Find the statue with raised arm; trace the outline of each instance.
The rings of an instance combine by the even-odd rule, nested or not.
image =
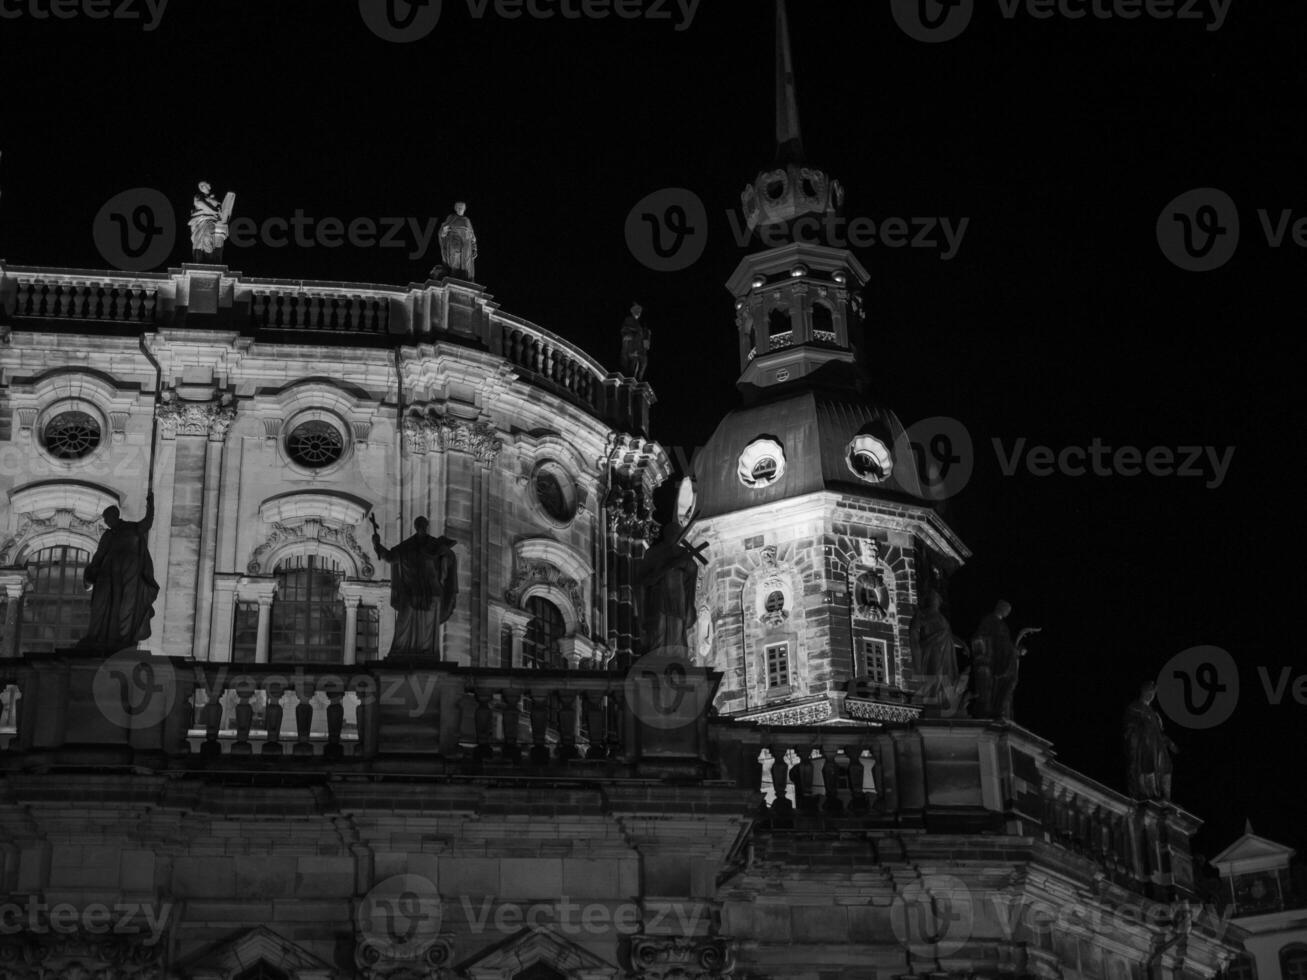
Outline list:
[[[643,309],[639,302],[634,302],[621,327],[621,336],[622,340],[620,358],[621,371],[638,381],[643,381],[648,364],[648,352],[651,345],[651,333],[641,320]]]
[[[1123,735],[1127,757],[1127,792],[1137,799],[1170,801],[1171,797],[1172,755],[1179,751],[1174,742],[1164,734],[1162,719],[1151,705],[1156,693],[1156,683],[1149,681],[1141,685],[1138,698],[1127,707],[1124,718]]]
[[[224,246],[229,232],[229,223],[235,200],[235,192],[228,192],[221,202],[213,196],[211,184],[202,180],[194,197],[189,222],[192,244],[192,260],[197,263],[221,264]]]
[[[132,647],[151,636],[150,621],[154,614],[153,604],[159,592],[148,547],[148,534],[154,519],[154,497],[151,490],[146,497],[146,514],[143,520],[136,522],[122,520],[118,506],[110,506],[102,513],[107,529],[101,537],[94,556],[84,573],[84,584],[92,590],[88,633],[77,645],[79,649],[113,652]]]
[[[972,640],[972,680],[975,698],[972,709],[973,717],[1011,720],[1013,697],[1018,680],[1020,660],[1026,653],[1024,642],[1026,636],[1040,632],[1038,627],[1029,627],[1022,630],[1015,642],[1005,621],[1012,611],[1011,603],[1000,599],[993,611],[982,620]]]
[[[454,204],[454,212],[445,219],[438,231],[438,240],[444,266],[447,272],[470,281],[475,281],[475,260],[478,253],[476,236],[470,219],[466,217],[466,202],[459,201]]]
[[[961,698],[957,649],[966,649],[966,644],[952,632],[950,624],[941,611],[942,598],[938,592],[931,590],[923,607],[919,608],[909,626],[909,641],[914,667],[920,686],[918,692],[926,703],[938,705],[945,709],[956,709]]]
[[[453,614],[457,596],[457,560],[453,550],[454,540],[447,537],[434,538],[428,533],[429,521],[423,516],[414,521],[415,533],[391,549],[382,545],[375,517],[370,516],[374,530],[372,542],[378,558],[391,563],[391,606],[396,612],[395,632],[388,657],[416,657],[440,659],[440,626]]]

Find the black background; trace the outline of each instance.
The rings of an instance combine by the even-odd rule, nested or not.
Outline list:
[[[1013,625],[1040,624],[1017,696],[1017,721],[1054,742],[1063,761],[1116,788],[1124,783],[1119,720],[1138,685],[1180,650],[1201,643],[1227,648],[1239,663],[1244,694],[1231,721],[1209,732],[1169,728],[1179,744],[1175,798],[1208,822],[1195,847],[1210,856],[1233,840],[1249,817],[1258,833],[1303,847],[1300,750],[1307,705],[1267,703],[1257,669],[1305,671],[1297,625],[1301,414],[1303,249],[1267,247],[1255,210],[1307,212],[1304,188],[1302,6],[1236,0],[1221,31],[1194,21],[1003,18],[997,0],[979,0],[970,30],[947,44],[922,44],[899,31],[885,2],[796,0],[790,12],[808,157],[845,183],[849,215],[971,218],[959,256],[877,246],[858,253],[872,275],[866,297],[878,395],[907,422],[942,414],[964,422],[977,446],[977,473],[946,514],[976,555],[953,583],[954,630],[967,634],[1000,594],[1014,602]],[[23,265],[104,268],[91,237],[92,218],[111,195],[141,185],[165,191],[183,216],[198,178],[238,192],[236,216],[445,217],[454,198],[467,198],[479,240],[478,277],[506,308],[566,337],[615,367],[620,321],[632,295],[642,298],[656,336],[649,377],[658,393],[655,434],[671,453],[691,454],[738,398],[732,302],[722,285],[741,255],[724,215],[774,152],[772,6],[760,0],[705,0],[687,31],[668,21],[475,20],[454,0],[429,38],[403,46],[376,38],[350,0],[173,0],[154,33],[131,21],[0,19],[0,256]],[[1237,446],[1226,484],[1209,490],[1199,478],[1001,475],[991,440],[1038,445]],[[1160,210],[1179,193],[1210,185],[1226,190],[1240,206],[1244,241],[1230,265],[1210,274],[1185,273],[1166,262],[1153,233]],[[660,275],[639,265],[623,237],[627,212],[650,191],[680,185],[701,195],[711,215],[706,253],[690,270]],[[250,275],[402,284],[424,280],[437,255],[412,260],[405,249],[228,248],[227,264]]]

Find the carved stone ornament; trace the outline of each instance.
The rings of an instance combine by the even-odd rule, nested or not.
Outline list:
[[[58,509],[50,517],[39,517],[30,513],[19,514],[18,530],[0,548],[0,567],[10,567],[26,544],[37,536],[56,530],[70,530],[98,541],[104,529],[100,516],[84,520],[70,509]]]
[[[735,945],[732,941],[718,937],[712,938],[660,937],[638,935],[631,937],[630,956],[633,975],[644,980],[714,980],[731,976],[735,966]]]
[[[263,574],[267,555],[275,549],[288,543],[309,542],[321,542],[339,547],[352,555],[363,579],[372,579],[375,570],[370,555],[363,550],[356,539],[352,528],[347,527],[341,528],[333,527],[317,520],[310,519],[293,526],[276,523],[264,543],[257,548],[247,566],[247,573],[251,575]]]
[[[449,938],[439,937],[415,955],[398,956],[394,944],[367,938],[357,943],[355,951],[355,962],[364,980],[442,980],[453,975],[448,967],[453,958],[453,944]]]
[[[228,431],[235,420],[235,409],[223,407],[216,402],[202,403],[173,402],[159,406],[156,413],[162,438],[166,440],[175,439],[178,435],[189,436],[206,436],[212,441],[224,441]]]
[[[89,934],[45,932],[36,935],[22,934],[0,936],[0,976],[7,980],[162,980],[165,942],[160,940],[147,944],[152,935],[143,929],[138,933],[93,935]]]
[[[894,575],[888,564],[881,560],[879,546],[875,540],[867,539],[859,542],[861,555],[850,563],[848,577],[854,619],[876,622],[893,622],[896,614],[895,583]]]
[[[409,453],[421,454],[454,450],[471,454],[480,462],[488,465],[493,463],[504,447],[495,427],[486,422],[469,422],[433,412],[425,414],[414,414],[406,417],[403,424],[405,447]]]
[[[576,613],[577,619],[577,632],[585,636],[589,635],[588,625],[585,616],[585,600],[577,580],[565,574],[551,563],[536,561],[525,561],[518,564],[512,582],[505,593],[505,599],[514,606],[519,606],[523,595],[532,585],[543,584],[552,586],[564,592]]]

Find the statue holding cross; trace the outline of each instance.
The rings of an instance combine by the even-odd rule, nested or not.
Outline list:
[[[660,540],[648,551],[638,567],[637,576],[639,584],[639,619],[644,652],[662,649],[693,650],[697,645],[696,588],[699,566],[708,564],[702,553],[706,545],[694,547],[684,539],[685,531],[674,518],[664,528]]]

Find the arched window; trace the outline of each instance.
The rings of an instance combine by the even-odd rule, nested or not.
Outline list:
[[[89,628],[90,608],[90,593],[83,585],[83,574],[91,559],[90,552],[75,546],[61,545],[38,550],[27,562],[28,584],[22,600],[18,631],[19,649],[24,653],[52,651],[73,646],[86,635]]]
[[[789,309],[772,309],[768,315],[768,333],[770,338],[776,338],[790,334],[793,329],[793,325]],[[785,341],[788,342],[789,337],[785,336]]]
[[[345,604],[338,592],[343,573],[336,563],[315,555],[300,555],[284,560],[276,569],[279,585],[271,610],[269,658],[272,662],[310,662],[337,663],[343,661],[345,614]]]
[[[1307,980],[1307,946],[1297,944],[1283,948],[1280,953],[1281,972],[1282,980]]]
[[[530,668],[560,668],[566,666],[559,641],[567,634],[567,625],[562,612],[551,601],[534,595],[526,600],[525,607],[531,618],[527,626],[523,642],[523,666]]]
[[[831,308],[823,303],[817,301],[812,308],[812,319],[814,339],[827,342],[834,342],[835,338],[833,315]]]

